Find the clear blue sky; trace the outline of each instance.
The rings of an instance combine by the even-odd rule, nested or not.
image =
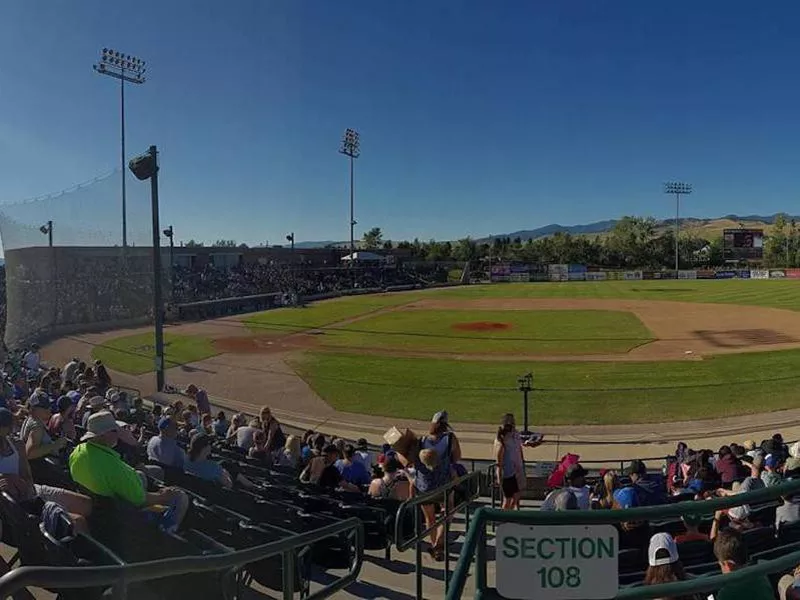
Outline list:
[[[47,0],[4,0],[0,6],[0,199],[5,202],[59,190],[112,169],[119,163],[117,86],[91,70],[103,46],[117,47],[149,61],[148,82],[128,92],[128,146],[130,156],[154,142],[162,151],[162,222],[174,224],[179,238],[280,242],[292,229],[300,240],[348,238],[348,169],[337,149],[343,129],[354,126],[362,133],[362,155],[357,164],[357,232],[380,225],[388,238],[452,238],[499,233],[551,223],[582,223],[629,214],[671,215],[672,203],[660,192],[663,180],[682,177],[696,186],[687,211],[694,216],[798,211],[800,162],[800,80],[798,74],[800,6],[797,2],[596,0],[487,2],[475,0],[354,1],[346,0],[140,0],[136,2]]]

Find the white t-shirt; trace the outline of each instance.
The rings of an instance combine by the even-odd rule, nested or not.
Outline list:
[[[590,493],[589,487],[585,486],[580,488],[576,487],[569,486],[562,488],[571,492],[576,497],[578,509],[581,510],[589,510],[591,506]],[[557,493],[561,491],[561,487],[549,493],[542,504],[540,510],[544,510],[551,511],[555,510],[554,499]]]

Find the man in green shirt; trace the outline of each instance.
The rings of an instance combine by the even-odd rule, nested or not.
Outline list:
[[[729,527],[719,532],[714,541],[714,553],[723,574],[732,573],[747,566],[748,560],[747,549],[740,532]],[[762,575],[755,575],[726,585],[719,590],[715,596],[716,600],[774,600],[775,594],[767,578]]]
[[[180,525],[188,508],[188,497],[181,489],[165,487],[157,492],[147,492],[145,486],[145,478],[125,462],[114,449],[119,439],[119,426],[112,414],[106,410],[90,415],[86,434],[81,438],[82,443],[73,450],[69,460],[70,473],[74,481],[96,495],[123,500],[137,507],[166,506],[174,506],[176,511],[175,522]]]

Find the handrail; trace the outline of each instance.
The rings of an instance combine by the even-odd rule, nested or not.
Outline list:
[[[446,600],[458,600],[462,597],[472,557],[476,557],[476,571],[475,576],[476,598],[483,597],[486,590],[486,524],[490,522],[511,523],[530,525],[605,524],[647,520],[658,518],[712,514],[717,510],[726,509],[745,504],[765,502],[800,492],[800,480],[794,480],[763,489],[711,500],[682,502],[676,504],[613,510],[547,511],[507,511],[482,507],[477,510],[466,536],[458,562],[454,570],[451,584],[446,595]],[[620,596],[626,599],[674,596],[675,592],[673,588],[669,593],[656,590],[658,595]],[[684,587],[682,594],[689,589]],[[653,585],[648,591],[656,589]]]
[[[397,550],[402,552],[410,548],[419,540],[423,538],[448,518],[472,502],[477,496],[480,486],[476,487],[476,492],[460,504],[450,508],[449,514],[440,515],[431,527],[419,533],[409,540],[402,540],[402,530],[403,518],[407,511],[422,504],[427,504],[442,498],[445,494],[466,481],[478,480],[484,472],[479,470],[471,472],[451,480],[446,484],[429,492],[408,498],[397,509],[395,520],[394,542]],[[495,467],[493,462],[490,468]]]
[[[356,580],[362,567],[364,551],[364,525],[360,519],[353,517],[314,530],[283,539],[224,555],[178,557],[118,566],[78,567],[60,567],[28,566],[16,568],[0,578],[0,598],[6,598],[24,587],[66,588],[114,586],[115,597],[124,597],[128,584],[133,583],[192,573],[227,570],[272,557],[279,554],[283,555],[284,575],[283,598],[292,598],[294,593],[293,567],[294,563],[294,550],[343,533],[348,533],[354,537],[356,552],[352,563],[346,574],[310,596],[311,600],[323,598],[342,589]]]

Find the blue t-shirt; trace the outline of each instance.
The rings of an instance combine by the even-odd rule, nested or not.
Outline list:
[[[343,460],[337,460],[335,465],[341,474],[343,479],[348,482],[357,485],[368,485],[371,480],[370,474],[364,464],[353,460],[350,465],[345,465]]]
[[[194,461],[187,460],[184,464],[184,468],[185,472],[209,481],[218,481],[222,478],[223,470],[222,466],[218,463],[212,460]]]

